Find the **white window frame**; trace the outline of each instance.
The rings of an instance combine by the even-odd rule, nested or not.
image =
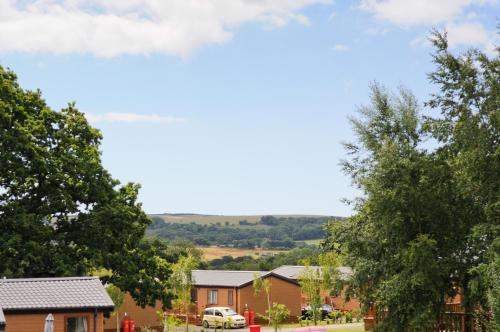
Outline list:
[[[218,304],[218,290],[216,289],[210,289],[208,292],[208,304]]]

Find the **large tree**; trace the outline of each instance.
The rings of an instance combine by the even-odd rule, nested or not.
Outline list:
[[[346,145],[350,158],[343,163],[345,170],[364,194],[354,202],[356,213],[347,222],[332,225],[325,246],[343,254],[347,264],[354,268],[354,276],[350,282],[350,291],[359,295],[365,307],[375,306],[379,314],[379,331],[430,330],[438,320],[447,297],[461,291],[466,312],[480,307],[486,312],[499,313],[493,306],[498,305],[498,255],[493,244],[499,237],[500,153],[499,58],[490,59],[476,49],[456,57],[448,51],[446,36],[436,33],[433,38],[437,51],[433,59],[438,68],[430,75],[431,82],[438,84],[439,90],[431,99],[427,116],[422,117],[414,96],[403,88],[398,95],[392,95],[376,84],[372,87],[372,104],[360,109],[360,116],[352,121],[358,141]],[[440,110],[440,114],[433,114],[432,109]]]
[[[426,330],[436,323],[447,296],[452,296],[461,290],[466,310],[479,307],[495,313],[495,301],[498,290],[498,255],[491,244],[498,240],[500,177],[500,155],[499,66],[498,57],[491,59],[475,49],[457,58],[448,51],[446,37],[436,33],[433,38],[437,51],[433,59],[437,67],[429,79],[441,87],[428,104],[430,108],[440,110],[440,115],[419,116],[418,105],[411,93],[403,89],[398,96],[393,96],[378,85],[372,86],[372,105],[360,109],[361,117],[352,121],[359,142],[345,145],[352,158],[344,162],[344,168],[365,195],[356,201],[356,214],[344,224],[332,225],[326,244],[328,248],[344,253],[347,263],[354,268],[355,274],[350,283],[351,291],[359,293],[365,307],[374,305],[381,315],[379,329],[390,331],[403,331],[409,328]],[[433,150],[423,142],[429,138],[436,140]]]
[[[130,291],[141,304],[151,303],[162,294],[165,285],[161,283],[169,275],[169,264],[154,247],[141,245],[145,230],[150,221],[137,201],[139,185],[131,183],[122,185],[103,168],[99,149],[102,136],[100,131],[90,126],[84,115],[72,104],[59,111],[52,110],[42,98],[40,91],[25,90],[20,87],[13,72],[0,67],[0,275],[8,277],[37,277],[82,275],[98,270],[107,270],[112,282],[124,290]]]
[[[435,93],[427,104],[433,110],[440,113],[427,117],[426,131],[440,143],[436,153],[445,159],[450,168],[456,190],[467,202],[467,214],[457,216],[468,234],[463,243],[461,264],[457,266],[458,285],[464,289],[464,303],[466,310],[474,309],[485,316],[494,315],[490,326],[492,330],[500,330],[500,97],[500,48],[496,47],[496,54],[491,58],[476,49],[472,49],[458,56],[449,51],[446,35],[434,33],[432,40],[436,49],[433,60],[437,67],[435,71],[429,75],[430,81],[438,86],[439,92]]]

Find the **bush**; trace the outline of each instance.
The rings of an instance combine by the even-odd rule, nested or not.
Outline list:
[[[345,322],[348,323],[352,323],[353,321],[352,313],[348,311],[347,312],[346,311],[344,315],[345,317]]]
[[[360,322],[363,317],[363,315],[360,309],[354,309],[353,311],[352,309],[352,314],[354,319],[355,319],[356,322]]]

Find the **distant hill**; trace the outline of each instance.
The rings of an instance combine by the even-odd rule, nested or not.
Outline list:
[[[178,223],[187,224],[191,223],[202,224],[215,224],[220,223],[222,224],[229,223],[230,225],[241,226],[240,222],[245,220],[250,223],[257,224],[260,222],[261,218],[269,215],[209,215],[203,214],[181,213],[174,214],[170,213],[165,213],[161,214],[150,214],[150,218],[160,218],[166,222],[171,223]],[[341,217],[317,215],[270,215],[273,217],[278,218],[328,218],[337,219]]]
[[[148,227],[147,233],[168,240],[187,240],[202,246],[213,246],[243,248],[252,249],[256,248],[275,249],[290,249],[302,244],[297,242],[315,240],[323,238],[325,234],[324,229],[325,224],[331,220],[338,220],[343,218],[331,216],[303,215],[260,215],[236,216],[189,214],[152,214],[153,224]]]

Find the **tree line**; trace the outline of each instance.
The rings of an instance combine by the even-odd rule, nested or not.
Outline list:
[[[258,224],[254,224],[243,221],[238,225],[224,224],[220,223],[204,224],[198,224],[193,222],[188,224],[176,223],[167,223],[162,219],[158,217],[153,217],[153,223],[147,228],[147,233],[166,240],[187,240],[201,246],[215,245],[249,249],[258,247],[272,249],[290,249],[297,246],[296,241],[300,241],[323,238],[326,234],[325,227],[330,218],[326,217],[283,217],[277,218],[273,216],[263,216]]]
[[[272,256],[261,257],[255,258],[251,256],[243,256],[239,257],[225,256],[206,262],[205,269],[228,270],[262,271],[269,271],[284,265],[302,265],[306,262],[312,265],[319,265],[319,258],[322,250],[319,246],[308,245],[303,247],[295,248],[289,251],[276,254]]]

